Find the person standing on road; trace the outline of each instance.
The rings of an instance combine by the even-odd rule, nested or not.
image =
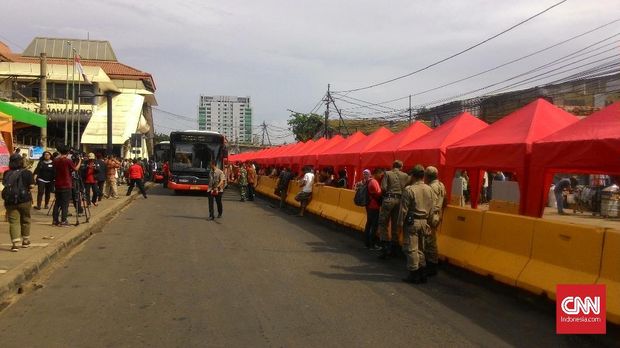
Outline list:
[[[167,188],[169,177],[169,165],[167,160],[165,161],[164,161],[162,166],[163,178],[163,187],[166,188]]]
[[[120,168],[120,162],[115,159],[111,154],[106,161],[106,185],[104,193],[104,197],[109,198],[118,199],[117,184],[118,169]]]
[[[409,180],[409,176],[405,173],[401,171],[403,164],[401,160],[395,160],[392,166],[392,170],[386,171],[381,183],[381,191],[383,194],[383,200],[380,208],[378,226],[380,237],[380,242],[382,250],[379,259],[388,259],[393,253],[398,244],[398,219],[402,193]],[[388,225],[391,225],[391,232],[388,236]]]
[[[256,171],[254,167],[251,162],[248,162],[247,165],[246,169],[247,173],[248,189],[248,200],[250,201],[254,201],[255,193],[255,187],[257,180],[257,176]]]
[[[295,200],[300,202],[300,212],[297,216],[303,217],[308,204],[312,198],[313,185],[315,179],[315,175],[310,167],[306,167],[304,170],[305,173],[303,178],[300,183],[301,191],[296,195]]]
[[[37,197],[37,205],[33,208],[40,211],[43,197],[45,197],[45,209],[49,209],[49,203],[51,194],[54,190],[54,183],[55,171],[53,166],[52,155],[49,151],[45,151],[38,164],[34,172],[35,180],[38,188]]]
[[[379,250],[381,249],[377,242],[377,233],[380,207],[381,193],[381,189],[379,181],[384,172],[381,169],[377,168],[371,176],[371,171],[367,169],[363,171],[363,176],[364,180],[361,184],[367,186],[368,198],[369,198],[368,205],[365,206],[366,210],[367,218],[364,232],[365,238],[365,243],[366,247],[372,250]]]
[[[239,172],[238,177],[238,183],[240,190],[241,202],[245,202],[247,196],[248,182],[248,174],[244,164],[242,163],[238,163]]]
[[[90,207],[91,202],[96,208],[100,192],[99,193],[98,179],[102,171],[96,158],[94,153],[88,153],[88,161],[82,166],[81,171],[81,175],[84,186],[85,194],[87,203]],[[90,195],[92,190],[92,196]]]
[[[437,275],[438,257],[437,234],[438,228],[442,220],[443,214],[443,210],[447,204],[446,195],[446,190],[444,184],[438,180],[438,169],[432,166],[426,168],[425,173],[426,181],[431,189],[433,194],[433,207],[430,213],[429,218],[430,234],[425,237],[424,243],[425,249],[424,251],[426,260],[427,270],[426,275],[431,276]]]
[[[403,250],[407,257],[407,267],[409,274],[403,281],[417,284],[426,282],[426,275],[425,270],[426,262],[424,252],[424,238],[431,233],[428,222],[429,216],[434,204],[432,189],[424,183],[425,169],[420,165],[416,165],[411,173],[414,183],[406,187],[403,191],[398,222],[398,226],[403,227],[404,231],[404,241]]]
[[[225,176],[222,170],[218,168],[215,161],[212,161],[210,167],[211,165],[211,170],[209,176],[209,187],[208,200],[209,216],[208,220],[214,220],[214,199],[217,206],[218,214],[217,218],[221,218],[223,213],[222,196],[225,186]]]
[[[106,161],[103,160],[103,157],[101,153],[96,154],[96,159],[95,161],[99,167],[99,171],[96,175],[97,185],[99,193],[97,199],[98,202],[102,201],[104,194],[104,188],[107,177],[107,172]]]
[[[68,157],[69,149],[66,145],[61,145],[57,147],[60,154],[54,159],[53,164],[55,171],[55,201],[53,209],[53,226],[69,226],[67,219],[69,206],[72,195],[73,183],[72,172],[77,172],[81,166],[82,160],[78,156],[77,163],[74,163],[72,159]]]
[[[292,171],[288,168],[283,168],[279,175],[278,179],[276,183],[276,189],[279,194],[280,200],[279,208],[283,210],[286,206],[286,196],[287,198],[289,184],[293,177]]]
[[[9,159],[9,170],[5,171],[2,182],[5,188],[2,193],[6,210],[6,214],[9,224],[9,231],[12,243],[11,252],[18,252],[18,244],[21,240],[23,249],[29,247],[30,243],[30,237],[32,197],[30,191],[34,186],[33,174],[28,170],[24,168],[24,158],[18,154],[12,154]]]
[[[127,190],[126,197],[130,195],[135,185],[137,185],[140,192],[146,200],[147,197],[143,182],[144,176],[144,172],[143,167],[139,164],[137,158],[132,161],[133,164],[128,168],[130,182]]]
[[[554,188],[554,192],[556,199],[558,214],[563,215],[566,213],[563,211],[564,205],[564,190],[570,190],[577,185],[577,179],[572,177],[573,178],[563,178],[556,184]]]

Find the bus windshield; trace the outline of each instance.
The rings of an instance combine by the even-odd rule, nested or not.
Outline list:
[[[174,149],[174,155],[173,159],[172,170],[199,172],[205,172],[208,170],[212,157],[212,153],[209,145],[204,143],[200,144],[176,143]]]

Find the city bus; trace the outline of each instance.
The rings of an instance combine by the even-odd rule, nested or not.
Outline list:
[[[191,130],[187,131],[175,131],[170,134],[170,149],[169,153],[170,175],[167,186],[176,192],[181,191],[188,191],[192,190],[205,191],[209,191],[209,185],[210,165],[211,161],[215,161],[218,167],[222,169],[224,159],[227,158],[227,153],[225,137],[219,133],[210,131],[204,131]]]

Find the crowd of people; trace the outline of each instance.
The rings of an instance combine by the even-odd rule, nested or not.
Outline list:
[[[143,180],[149,180],[153,171],[152,165],[149,161],[138,159],[128,160],[109,155],[90,153],[86,154],[73,151],[68,146],[60,145],[56,152],[45,151],[33,171],[28,170],[29,165],[23,156],[16,151],[9,157],[9,169],[4,172],[2,196],[4,201],[11,239],[11,251],[16,252],[21,248],[27,248],[30,244],[31,209],[40,210],[44,209],[52,213],[52,226],[69,227],[68,217],[72,215],[69,210],[71,203],[75,209],[75,217],[89,216],[90,209],[98,206],[102,199],[119,199],[118,186],[125,183],[129,186],[125,195],[130,195],[134,186],[138,186],[143,197],[147,198]],[[30,191],[37,187],[36,204]],[[50,205],[53,192],[54,200]]]

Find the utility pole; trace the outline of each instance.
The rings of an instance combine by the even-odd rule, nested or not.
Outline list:
[[[409,124],[411,124],[412,120],[412,116],[411,99],[411,95],[409,95],[409,110],[408,108],[409,112]]]
[[[269,146],[271,146],[271,143],[270,138],[268,133],[268,129],[266,124],[264,120],[261,126],[262,130],[262,137],[261,146],[264,146],[265,144],[265,136],[267,136],[267,141],[268,139]]]
[[[325,100],[326,104],[325,118],[324,125],[324,136],[327,140],[329,138],[328,131],[328,127],[329,111],[331,99],[330,88],[330,84],[328,84],[328,88],[327,93]]]
[[[47,120],[47,64],[46,53],[40,53],[40,98],[40,113],[46,116]],[[41,128],[41,137],[40,144],[46,151],[47,147],[47,126]]]

